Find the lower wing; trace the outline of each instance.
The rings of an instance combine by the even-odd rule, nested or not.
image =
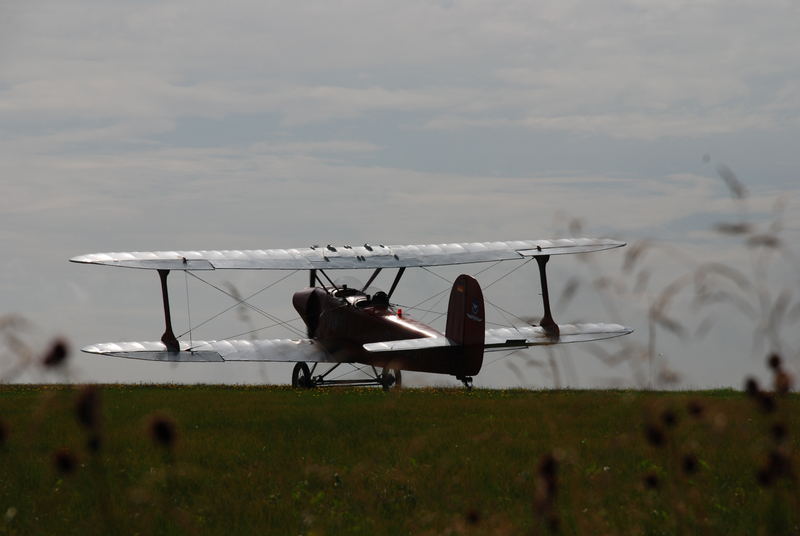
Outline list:
[[[261,339],[249,340],[194,341],[190,344],[181,340],[179,352],[169,352],[162,342],[123,342],[94,344],[81,348],[84,352],[115,357],[166,362],[229,362],[244,361],[267,362],[301,362],[338,363],[317,341],[309,339]],[[559,324],[560,335],[553,337],[539,326],[530,326],[490,329],[485,331],[484,349],[488,352],[537,346],[600,340],[622,336],[630,333],[634,330],[618,324],[587,323],[583,324]],[[369,352],[393,352],[452,346],[457,345],[443,336],[369,343],[362,346]]]
[[[338,362],[318,343],[310,339],[263,339],[251,340],[193,341],[191,347],[187,341],[180,341],[180,352],[169,352],[162,342],[125,342],[92,344],[81,349],[85,352],[115,357],[168,362],[218,362],[241,361],[276,362]]]

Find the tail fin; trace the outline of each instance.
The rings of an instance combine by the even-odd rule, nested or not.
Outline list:
[[[456,280],[451,290],[445,335],[450,340],[463,347],[463,356],[455,363],[456,375],[461,377],[476,375],[480,370],[483,359],[485,328],[485,321],[484,300],[479,283],[471,276],[462,274]]]

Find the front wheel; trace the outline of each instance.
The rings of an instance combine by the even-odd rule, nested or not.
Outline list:
[[[392,369],[384,368],[381,374],[381,383],[384,390],[387,391],[391,389],[400,389],[402,386],[402,377],[400,369]]]
[[[307,364],[304,362],[299,362],[295,364],[292,374],[292,387],[297,388],[311,388],[313,384],[310,371]]]

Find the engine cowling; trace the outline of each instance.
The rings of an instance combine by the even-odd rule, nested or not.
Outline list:
[[[309,288],[297,292],[293,295],[292,304],[307,326],[307,334],[310,339],[316,336],[319,323],[319,319],[322,311],[321,307],[322,299],[325,293],[322,289],[316,288]]]

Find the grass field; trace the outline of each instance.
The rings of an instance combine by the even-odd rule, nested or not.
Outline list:
[[[793,464],[797,462],[800,396],[770,398],[729,391],[678,393],[591,391],[520,391],[407,390],[387,393],[374,389],[296,391],[285,388],[202,386],[105,386],[94,392],[69,387],[1,386],[0,391],[2,430],[0,498],[1,534],[208,534],[523,534],[557,532],[569,534],[799,533],[800,506]]]

